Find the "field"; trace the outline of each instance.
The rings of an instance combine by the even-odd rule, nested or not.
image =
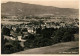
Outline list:
[[[31,49],[19,52],[13,54],[78,54],[79,52],[78,48],[79,50],[79,42],[77,41],[73,42],[69,42],[59,43],[54,45],[43,47]],[[74,50],[74,51],[73,52],[73,50]]]

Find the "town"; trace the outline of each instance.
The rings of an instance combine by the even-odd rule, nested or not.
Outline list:
[[[67,22],[66,24],[66,19],[68,18],[64,17],[40,17],[42,18],[38,17],[25,17],[29,19],[21,19],[23,20],[19,19],[15,19],[15,17],[11,17],[9,18],[13,18],[11,19],[8,18],[10,17],[2,17],[1,32],[2,46],[1,44],[2,48],[2,50],[3,52],[1,53],[12,53],[20,51],[31,48],[35,48],[40,47],[47,46],[61,42],[76,41],[74,34],[78,34],[79,32],[78,33],[79,29],[79,26],[78,28],[79,22],[77,18],[74,19],[74,21],[71,17],[71,19],[69,17],[69,23]],[[18,22],[19,20],[19,22],[23,21],[22,23],[14,24],[14,22]],[[7,22],[12,22],[13,20],[13,23],[11,24],[8,23],[7,25]],[[65,20],[61,21],[59,20],[63,19],[65,18]],[[6,22],[4,25],[3,21],[7,21]],[[73,21],[70,22],[70,20],[73,20]],[[14,21],[13,19],[14,18]],[[34,18],[36,19],[33,19]],[[54,21],[55,20],[57,21]]]

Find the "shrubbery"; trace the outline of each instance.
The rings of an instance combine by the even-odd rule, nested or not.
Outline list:
[[[16,30],[16,34],[17,33],[21,32],[21,28],[17,28]]]
[[[75,39],[74,34],[78,32],[78,28],[61,28],[55,31],[54,32],[52,35],[53,42],[56,43],[63,42],[74,41]]]
[[[39,33],[34,35],[33,34],[29,34],[28,37],[27,37],[26,42],[24,44],[25,47],[24,48],[37,48],[38,47],[48,46],[53,44],[60,43],[60,42],[68,42],[68,41],[74,41],[75,40],[74,34],[79,32],[79,28],[76,27],[76,28],[64,28],[63,27],[58,29],[52,29],[52,28],[48,29],[48,28],[46,28],[42,30],[38,30],[37,32]],[[5,40],[3,39],[3,35],[10,35],[10,30],[5,28],[3,29],[2,34],[3,34],[1,37],[2,37],[2,40],[3,40],[2,42],[3,42],[2,49],[3,52],[2,53],[5,53],[8,54],[8,53],[14,53],[14,52],[17,52],[23,50],[23,48],[21,47],[21,45],[19,44],[19,41],[16,40],[16,41],[8,41],[8,40]],[[20,31],[20,29],[17,29],[17,31],[16,31],[17,33]],[[11,44],[5,45],[7,42]],[[27,31],[27,29],[22,30],[25,31],[25,30]],[[6,30],[8,30],[6,31]],[[38,35],[38,34],[40,34]],[[6,29],[6,30],[5,30]],[[4,41],[4,42],[3,41]]]
[[[25,45],[24,43],[25,47],[29,48],[33,48],[46,46],[51,45],[53,43],[53,39],[52,41],[51,36],[53,34],[50,34],[54,31],[50,31],[52,30],[45,28],[47,29],[44,29],[39,33],[34,36],[34,35],[29,36],[29,37],[25,43]],[[41,35],[38,35],[39,34]],[[32,40],[32,38],[33,38],[33,39]]]
[[[6,40],[9,42],[5,42],[5,43],[2,48],[2,52],[0,53],[4,54],[8,54],[20,51],[24,50],[23,49],[19,43],[18,41],[10,41]],[[5,40],[4,39],[4,41],[5,41]]]
[[[5,35],[9,36],[10,34],[10,29],[9,29],[5,27],[2,29],[2,34]]]
[[[33,40],[27,40],[25,43],[25,47],[29,48],[33,48],[46,46],[51,45],[53,43],[52,39],[44,38],[37,38]]]

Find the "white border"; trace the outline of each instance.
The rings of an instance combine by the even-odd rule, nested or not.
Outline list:
[[[1,54],[1,51],[0,51],[0,55],[2,55],[2,56],[79,56],[80,55],[80,51],[79,51],[79,55],[75,55],[75,54],[68,55],[68,54],[10,54],[9,55],[8,54],[7,55],[6,54],[4,55],[4,54],[3,55]],[[27,0],[27,1],[79,1],[80,2],[79,0]],[[0,4],[0,32],[1,32],[1,4]],[[80,21],[80,11],[79,11],[79,21]],[[79,33],[80,33],[80,28],[79,28]],[[0,39],[0,44],[1,44],[1,39]],[[0,0],[0,3],[1,3],[1,0]],[[1,47],[0,47],[0,50],[1,50]],[[16,1],[16,0],[13,0]],[[1,34],[0,34],[1,37]],[[80,41],[79,41],[80,44]],[[80,5],[80,3],[79,4]],[[80,6],[79,7],[80,8]],[[80,24],[80,22],[79,23]],[[80,25],[79,26],[80,27]],[[80,37],[80,35],[79,36]],[[80,40],[80,38],[79,39]],[[79,46],[80,47],[80,45]],[[80,9],[79,10],[80,10]],[[1,46],[1,45],[0,45]]]

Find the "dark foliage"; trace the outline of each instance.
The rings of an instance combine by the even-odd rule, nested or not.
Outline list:
[[[26,40],[26,42],[24,44],[25,47],[23,48],[34,48],[47,46],[58,43],[63,42],[74,41],[75,39],[74,35],[75,33],[79,33],[79,28],[77,27],[70,28],[66,27],[62,28],[64,27],[62,27],[58,29],[56,28],[57,29],[51,28],[46,28],[44,29],[40,28],[36,29],[37,33],[38,34],[33,34],[35,35],[28,33],[25,34],[26,37],[22,38]],[[18,40],[14,41],[10,40],[12,41],[6,39],[5,40],[3,35],[7,35],[10,36],[10,30],[8,28],[4,28],[2,29],[1,40],[2,40],[1,43],[1,50],[2,52],[0,53],[4,54],[8,54],[20,51],[24,50],[23,49],[21,46],[19,41]],[[16,31],[18,34],[21,30],[21,29],[17,28]],[[27,32],[27,30],[25,27],[23,30],[22,28],[22,32]],[[9,44],[6,44],[7,43]]]
[[[51,45],[53,43],[52,40],[53,39],[44,38],[40,37],[42,38],[36,38],[33,40],[28,39],[25,43],[25,47],[29,48],[33,48],[46,46]]]
[[[37,34],[41,34],[41,28],[37,28],[36,31]]]
[[[17,33],[21,32],[21,28],[17,28],[16,30],[16,34]]]
[[[23,32],[27,32],[27,28],[23,28],[22,31]]]
[[[9,36],[10,34],[10,29],[9,29],[5,27],[2,29],[2,34],[5,35]]]
[[[20,51],[24,50],[23,49],[19,43],[18,41],[8,41],[7,39],[7,43],[4,39],[5,43],[3,45],[1,49],[2,49],[2,52],[0,53],[4,54],[8,54]]]
[[[66,42],[70,41],[74,41],[75,39],[74,35],[76,32],[77,34],[79,30],[77,29],[79,28],[61,28],[56,30],[55,30],[53,34],[52,35],[53,43]]]
[[[54,32],[54,28],[46,28],[42,30],[42,33],[41,33],[44,38],[51,38],[52,33]]]

